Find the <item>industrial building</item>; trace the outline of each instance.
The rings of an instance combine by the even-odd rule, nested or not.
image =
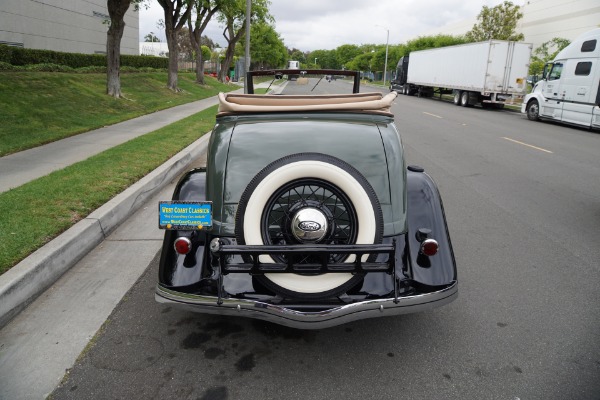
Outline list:
[[[110,21],[106,0],[1,0],[0,5],[0,44],[37,49],[90,54],[105,54],[108,25]],[[121,44],[121,54],[139,54],[139,13],[131,6],[124,18],[126,25]]]
[[[600,2],[596,0],[528,0],[522,1],[516,0],[513,4],[520,6],[524,17],[517,23],[517,31],[524,34],[524,42],[532,43],[534,49],[556,37],[572,40],[584,32],[600,27]],[[425,36],[438,34],[461,35],[469,31],[478,21],[475,18],[449,24],[423,34]]]

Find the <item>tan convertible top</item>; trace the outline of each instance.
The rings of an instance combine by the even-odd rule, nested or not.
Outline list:
[[[267,95],[231,94],[219,93],[219,103],[218,114],[270,112],[311,111],[340,111],[363,112],[386,114],[390,114],[390,107],[397,95],[395,91],[385,95],[378,93],[340,94],[332,95]]]

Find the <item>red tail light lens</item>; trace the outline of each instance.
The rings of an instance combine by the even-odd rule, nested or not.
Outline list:
[[[186,237],[180,237],[175,240],[174,245],[175,251],[179,254],[183,255],[187,254],[191,251],[192,245],[191,240]]]
[[[420,253],[425,255],[428,256],[432,256],[436,254],[437,254],[439,247],[438,243],[436,240],[432,239],[425,239],[421,244],[420,249]]]

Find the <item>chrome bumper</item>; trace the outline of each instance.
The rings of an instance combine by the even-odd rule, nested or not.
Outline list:
[[[451,286],[435,292],[398,298],[398,303],[394,302],[394,298],[371,300],[349,304],[318,312],[303,312],[276,305],[251,300],[231,299],[221,299],[223,304],[217,305],[217,297],[196,295],[178,292],[157,285],[155,295],[156,301],[173,305],[196,312],[223,315],[239,316],[259,319],[295,328],[306,329],[320,329],[334,326],[357,320],[377,317],[390,316],[428,310],[448,304],[458,297],[458,286],[456,282]]]

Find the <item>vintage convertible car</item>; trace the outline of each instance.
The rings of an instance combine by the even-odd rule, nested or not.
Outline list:
[[[359,93],[359,74],[352,71],[302,71],[297,81],[280,80],[291,89],[301,86],[314,89],[323,77],[336,75],[337,81],[323,84],[328,90],[334,85],[350,88],[349,94],[287,95],[254,95],[254,79],[267,76],[279,79],[294,71],[249,71],[247,78],[248,94],[221,94],[216,123],[209,141],[206,168],[190,170],[178,183],[171,200],[159,203],[159,225],[166,230],[161,255],[156,300],[204,313],[251,317],[297,328],[323,328],[361,319],[427,310],[447,304],[457,297],[457,271],[441,198],[435,183],[419,166],[406,166],[401,140],[390,109],[396,93]]]

